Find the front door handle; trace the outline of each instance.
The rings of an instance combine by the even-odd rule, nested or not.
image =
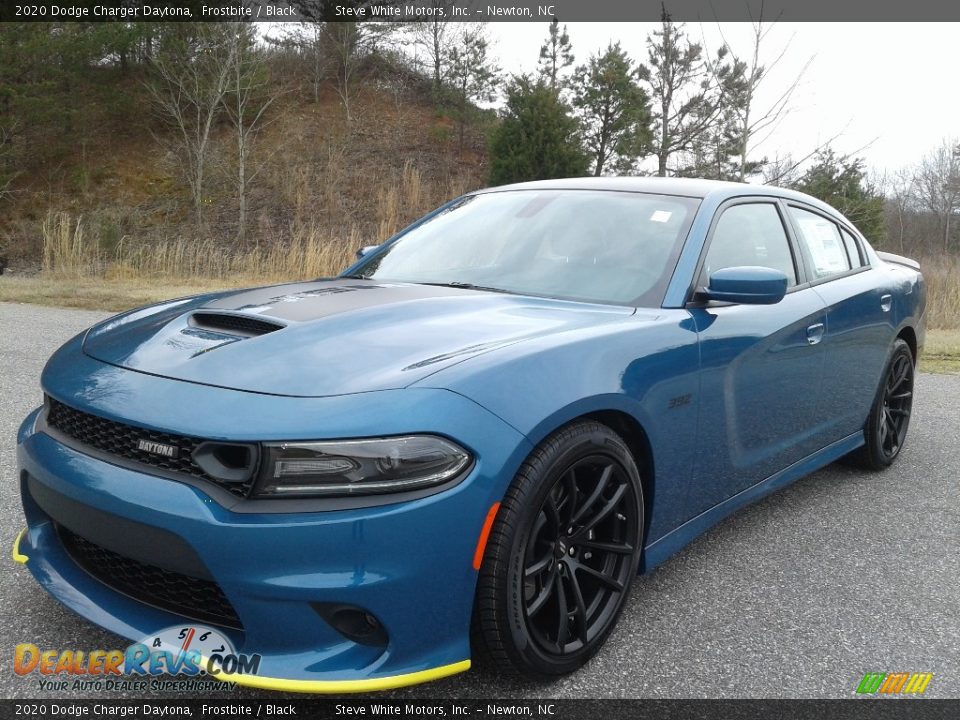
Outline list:
[[[807,327],[807,342],[811,345],[816,345],[822,340],[825,328],[824,323],[817,323]]]
[[[892,305],[892,294],[886,294],[881,297],[881,307],[883,312],[890,312]]]

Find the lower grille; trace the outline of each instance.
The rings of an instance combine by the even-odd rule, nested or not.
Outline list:
[[[236,611],[217,583],[167,570],[123,556],[100,546],[58,525],[58,532],[65,549],[74,561],[91,576],[114,590],[143,603],[197,621],[242,630],[242,625]]]

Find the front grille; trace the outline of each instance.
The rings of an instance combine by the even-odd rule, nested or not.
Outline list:
[[[248,316],[227,314],[228,313],[196,312],[191,317],[191,323],[202,328],[249,336],[258,336],[282,329],[284,325]]]
[[[192,453],[204,440],[197,438],[160,432],[116,422],[72,408],[50,397],[46,421],[49,426],[80,443],[109,454],[141,464],[170,472],[183,474],[213,482],[234,494],[243,497],[247,495],[253,482],[239,483],[223,482],[205,472],[193,459]],[[141,439],[177,448],[176,457],[168,457],[143,450],[137,446]]]
[[[58,532],[65,549],[74,561],[90,575],[112,589],[140,602],[197,621],[242,630],[243,626],[234,608],[216,582],[189,576],[150,565],[121,555],[100,546],[72,532],[62,525],[57,525]]]

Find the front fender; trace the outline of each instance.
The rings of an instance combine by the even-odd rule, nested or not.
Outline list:
[[[647,479],[656,498],[647,538],[652,542],[684,521],[684,501],[692,467],[691,449],[695,443],[698,418],[699,354],[696,330],[687,310],[669,310],[658,314],[640,313],[608,326],[551,336],[494,351],[440,372],[417,385],[446,388],[470,398],[518,430],[535,446],[558,428],[579,417],[605,411],[623,412],[641,426],[649,442],[656,475]]]

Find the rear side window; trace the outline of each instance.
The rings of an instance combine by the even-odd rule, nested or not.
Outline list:
[[[859,244],[853,236],[847,231],[841,227],[841,233],[851,267],[854,268],[862,267],[864,264],[862,255]]]
[[[770,203],[737,204],[724,210],[715,227],[699,282],[700,286],[707,287],[710,274],[723,268],[742,266],[758,266],[781,270],[788,277],[788,286],[796,285],[797,278],[795,265],[781,217],[775,205]]]
[[[814,279],[820,279],[844,272],[851,268],[846,248],[838,227],[834,222],[820,215],[796,207],[790,206],[790,212],[798,228],[800,243],[812,265]]]

